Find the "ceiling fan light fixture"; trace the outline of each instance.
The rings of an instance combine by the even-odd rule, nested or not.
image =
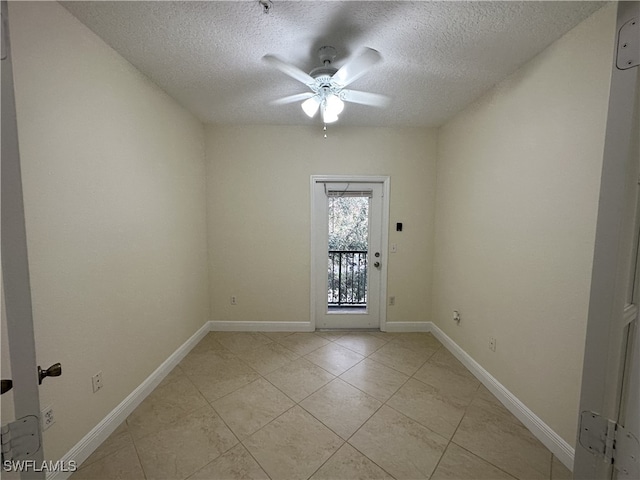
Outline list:
[[[320,106],[320,101],[318,96],[314,96],[304,101],[301,105],[303,110],[305,114],[311,118],[313,118],[317,112]]]
[[[327,124],[336,122],[338,119],[338,115],[328,109],[323,105],[322,111],[322,115],[323,123]]]
[[[332,113],[331,114],[336,116],[340,114],[344,109],[344,103],[338,96],[334,94],[330,94],[326,99],[326,110]]]

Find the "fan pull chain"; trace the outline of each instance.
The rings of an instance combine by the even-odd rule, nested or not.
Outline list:
[[[324,129],[323,127],[324,135],[325,140],[327,137],[327,126],[328,125],[324,124]]]

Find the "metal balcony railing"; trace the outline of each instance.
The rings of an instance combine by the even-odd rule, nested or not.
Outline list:
[[[366,305],[367,301],[367,264],[368,258],[367,251],[357,250],[343,251],[345,250],[330,250],[328,253],[328,304],[331,306],[353,306]]]

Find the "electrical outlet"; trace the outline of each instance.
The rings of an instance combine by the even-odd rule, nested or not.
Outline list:
[[[234,295],[230,297],[230,301],[231,305],[237,305],[237,296]]]
[[[394,306],[395,305],[396,297],[394,296],[390,296],[389,299],[389,304],[390,306]]]
[[[42,431],[46,430],[55,423],[54,411],[52,406],[49,406],[41,411],[41,417]]]
[[[489,337],[489,347],[491,351],[495,352],[496,350],[496,339],[493,337]]]
[[[92,376],[92,379],[93,393],[95,393],[103,387],[102,371],[101,371]]]

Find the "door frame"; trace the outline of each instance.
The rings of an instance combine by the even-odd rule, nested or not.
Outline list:
[[[640,2],[618,2],[616,37],[613,60],[598,212],[584,358],[579,412],[594,412],[613,421],[618,421],[623,385],[623,379],[628,331],[625,324],[625,306],[628,291],[625,278],[625,270],[628,266],[629,253],[624,246],[625,231],[628,227],[625,211],[631,198],[626,187],[632,161],[639,161],[631,153],[635,93],[638,83],[638,66],[621,71],[616,65],[618,34],[621,27],[634,17],[640,17]],[[580,425],[577,434],[573,474],[577,478],[588,480],[611,478],[613,471],[611,464],[590,452],[580,444]]]
[[[380,274],[379,311],[380,318],[379,327],[381,331],[386,331],[387,301],[386,303],[387,290],[388,243],[389,231],[389,208],[390,176],[350,175],[310,175],[310,251],[311,255],[310,264],[310,329],[315,332],[316,326],[316,291],[318,287],[316,277],[316,251],[318,247],[316,240],[318,218],[316,211],[316,201],[314,193],[314,188],[317,183],[382,183],[382,208],[381,231],[382,235],[381,242],[381,250],[386,257],[382,263]]]

